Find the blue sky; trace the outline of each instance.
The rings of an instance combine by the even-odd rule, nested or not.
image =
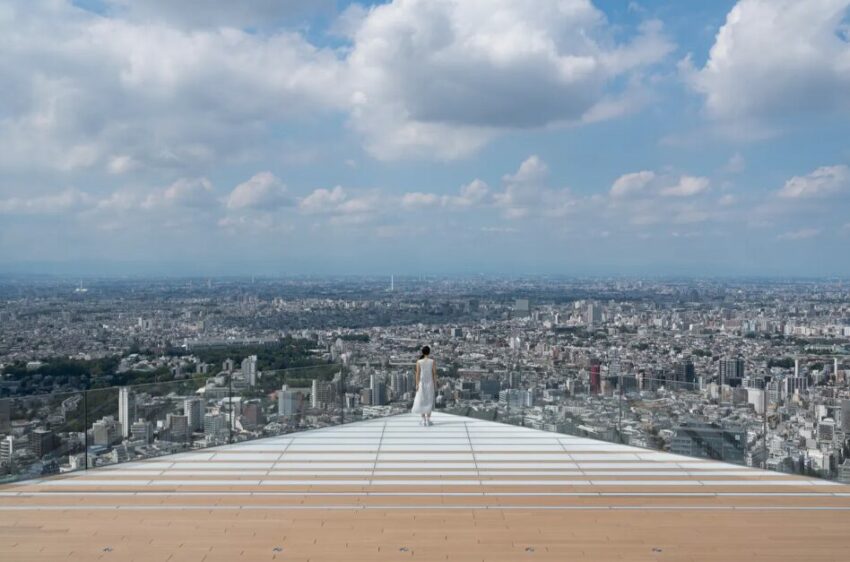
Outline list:
[[[324,1],[262,0],[245,4],[215,1],[12,0],[0,12],[0,204],[0,271],[176,273],[495,273],[759,275],[848,275],[850,232],[850,0],[754,0],[703,2],[548,0],[403,0],[373,4]]]

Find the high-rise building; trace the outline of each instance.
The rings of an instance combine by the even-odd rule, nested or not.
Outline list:
[[[316,379],[312,380],[311,399],[311,408],[322,408],[333,404],[335,388],[334,383],[321,382]]]
[[[721,385],[726,385],[732,387],[740,386],[745,374],[745,367],[743,358],[724,358],[719,361],[718,370],[719,381]]]
[[[499,392],[499,400],[500,404],[515,408],[529,407],[533,406],[533,391],[516,389],[506,389]]]
[[[257,382],[257,355],[251,355],[243,360],[241,364],[241,370],[245,380],[250,387],[256,386]]]
[[[103,446],[107,447],[121,441],[123,433],[122,425],[111,416],[107,416],[93,424],[92,431],[93,441],[94,445]]]
[[[833,419],[827,418],[820,421],[817,426],[817,440],[826,443],[830,443],[834,440],[836,423]]]
[[[585,313],[585,323],[589,326],[594,326],[599,324],[602,320],[602,311],[598,304],[593,303],[589,303],[586,308]]]
[[[390,380],[391,384],[390,386],[393,392],[394,398],[397,399],[401,398],[403,395],[409,391],[408,384],[408,377],[403,373],[393,373]]]
[[[718,460],[739,464],[744,464],[746,457],[746,433],[743,429],[730,427],[726,428],[716,425],[695,423],[684,423],[676,428],[671,444],[671,452],[674,454]]]
[[[189,430],[188,416],[184,415],[171,414],[169,413],[166,417],[166,427],[170,435],[170,440],[174,442],[186,442],[190,440],[191,434]]]
[[[232,373],[235,369],[235,362],[233,359],[229,358],[223,362],[222,366],[222,370],[227,373]]]
[[[11,400],[7,399],[0,399],[0,434],[10,433],[11,429]]]
[[[250,428],[255,428],[265,423],[264,417],[259,402],[254,401],[243,404],[241,415],[241,420],[243,427]]]
[[[803,376],[791,376],[785,378],[783,381],[783,395],[786,399],[796,394],[802,394],[808,390],[808,379]]]
[[[188,398],[184,400],[184,413],[188,418],[188,424],[190,432],[199,432],[203,430],[203,413],[201,400],[197,398]]]
[[[226,418],[223,414],[217,413],[204,414],[204,435],[215,437],[227,431],[227,423]]]
[[[0,440],[0,464],[8,464],[12,461],[15,449],[14,445],[15,443],[13,436],[9,435]]]
[[[140,418],[131,425],[131,439],[134,441],[140,441],[148,444],[152,442],[154,433],[153,428],[153,424],[150,422]]]
[[[695,368],[694,363],[690,360],[686,360],[676,364],[675,375],[676,382],[685,385],[690,388],[696,381]]]
[[[845,434],[850,435],[850,399],[846,399],[842,401],[840,413],[841,417],[840,421],[842,430]]]
[[[594,360],[590,366],[590,392],[595,395],[599,394],[601,390],[601,365],[598,360]]]
[[[495,379],[481,379],[479,385],[480,383],[480,390],[481,398],[484,399],[488,397],[491,399],[498,397],[501,389],[499,381]]]
[[[520,388],[522,384],[522,380],[520,372],[515,371],[511,371],[508,375],[508,388],[514,389],[515,388]]]
[[[127,438],[130,434],[130,428],[132,421],[136,419],[136,410],[134,397],[129,387],[119,387],[119,417],[118,421],[121,425],[122,437]]]
[[[378,380],[377,376],[373,374],[370,378],[371,400],[371,406],[387,405],[386,390],[386,385],[384,381]]]
[[[280,391],[278,391],[278,416],[291,416],[300,413],[303,396],[301,392],[289,390],[287,385],[283,385]]]

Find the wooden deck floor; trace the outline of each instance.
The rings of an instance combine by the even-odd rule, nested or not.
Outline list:
[[[220,561],[230,560],[493,560],[717,560],[850,560],[850,487],[815,480],[441,414],[433,427],[419,427],[414,416],[399,416],[122,465],[0,488],[0,560],[58,560]]]

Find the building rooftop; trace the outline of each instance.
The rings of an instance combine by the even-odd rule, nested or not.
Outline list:
[[[850,555],[850,486],[445,414],[434,414],[432,427],[420,427],[416,415],[400,415],[148,460],[0,487],[0,549],[4,560],[142,560],[146,561],[319,560],[461,560],[465,561],[568,560],[846,560]]]

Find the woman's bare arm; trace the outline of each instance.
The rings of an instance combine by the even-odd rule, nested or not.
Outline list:
[[[418,360],[415,366],[415,385],[418,390],[420,378],[420,366]]]

